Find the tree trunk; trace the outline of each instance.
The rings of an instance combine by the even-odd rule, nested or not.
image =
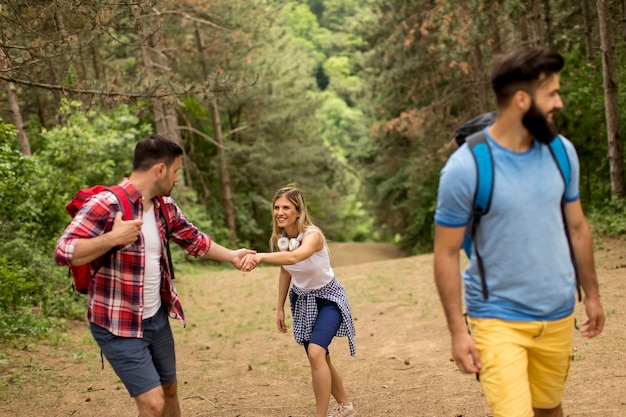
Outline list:
[[[95,46],[91,46],[90,48],[91,54],[91,58],[94,74],[94,78],[99,81],[101,77],[100,72],[99,62],[98,55],[98,50]]]
[[[602,55],[603,75],[603,84],[605,107],[605,113],[607,129],[608,151],[610,171],[611,191],[612,196],[624,198],[624,161],[623,146],[619,128],[618,87],[616,76],[612,23],[607,0],[597,0],[597,4]]]
[[[214,136],[217,146],[218,165],[220,186],[221,195],[223,203],[223,208],[227,227],[229,231],[229,242],[232,248],[237,244],[237,238],[236,223],[229,170],[229,166],[224,147],[224,141],[218,104],[217,99],[213,99],[211,103],[211,108]],[[199,55],[204,77],[208,78],[210,74],[208,64],[204,58],[205,54],[204,50],[205,46],[202,32],[196,22],[195,32]]]
[[[540,5],[538,0],[534,0],[532,4],[532,9],[530,13],[531,37],[531,46],[544,45],[546,42],[546,38],[545,33],[544,26],[541,15]]]
[[[588,62],[593,62],[595,56],[593,48],[593,41],[592,34],[593,32],[592,25],[591,8],[590,10],[589,0],[582,0],[581,2],[583,17],[584,38],[585,40],[586,55]]]
[[[23,155],[30,156],[31,152],[30,146],[26,132],[24,128],[24,125],[19,106],[14,84],[10,82],[6,82],[6,86],[8,102],[14,124],[18,134],[18,143],[20,151]]]
[[[142,28],[143,26],[141,23],[142,16],[142,12],[140,7],[136,5],[131,5],[130,7],[138,29],[138,35],[141,46],[142,56],[147,76],[152,79],[155,77],[155,65],[151,57],[151,50],[150,39]],[[169,132],[166,115],[164,108],[164,104],[161,99],[155,98],[152,103],[156,133],[159,135],[174,139],[169,137]]]
[[[229,242],[232,248],[236,245],[237,241],[236,224],[233,204],[230,179],[227,159],[225,154],[224,145],[219,109],[217,103],[217,99],[213,99],[211,109],[215,139],[217,143],[217,153],[219,168],[220,185],[222,196],[226,221],[229,232]]]
[[[472,47],[472,55],[474,63],[475,81],[474,85],[476,89],[477,99],[478,103],[477,103],[481,113],[487,112],[490,110],[490,106],[488,97],[483,68],[484,66],[482,52],[479,44],[474,44]]]
[[[503,47],[500,34],[498,18],[497,17],[501,6],[500,5],[499,0],[494,0],[491,4],[491,10],[488,15],[489,26],[493,29],[492,34],[493,38],[492,55],[500,54],[502,51],[502,47]]]
[[[20,150],[23,155],[30,156],[31,154],[31,150],[28,138],[25,130],[17,96],[15,85],[11,82],[5,82],[7,99],[13,122],[18,134],[18,145]],[[9,69],[8,59],[0,49],[0,68]]]
[[[154,15],[151,20],[152,40],[152,47],[156,56],[156,61],[160,69],[159,72],[166,73],[170,71],[170,66],[164,50],[165,41],[163,33],[158,30],[160,24],[158,15]],[[164,120],[166,132],[166,136],[181,145],[182,143],[175,102],[163,103]]]
[[[552,28],[552,17],[550,4],[550,0],[543,0],[543,7],[545,27],[545,40],[547,45],[553,45]]]
[[[621,26],[622,38],[623,41],[626,41],[626,0],[622,0],[622,17],[621,22],[622,22]]]

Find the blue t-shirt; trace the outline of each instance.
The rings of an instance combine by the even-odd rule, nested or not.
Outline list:
[[[494,180],[490,211],[482,217],[475,236],[471,259],[463,274],[465,289],[465,302],[468,316],[484,318],[497,318],[509,321],[555,320],[566,317],[574,311],[576,283],[562,218],[561,201],[565,190],[565,202],[577,201],[579,197],[579,163],[575,148],[569,140],[562,138],[571,165],[571,179],[566,189],[563,179],[548,147],[534,140],[529,151],[518,153],[503,148],[490,137],[485,129],[494,162]],[[465,227],[470,221],[476,184],[476,165],[468,145],[462,145],[449,159],[441,171],[435,220],[436,224],[447,227]],[[484,264],[486,281],[489,292],[488,300],[484,300],[475,252],[477,246]]]

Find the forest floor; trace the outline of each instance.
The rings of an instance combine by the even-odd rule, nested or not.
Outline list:
[[[433,281],[432,255],[401,257],[396,249],[387,245],[356,243],[331,245],[331,254],[336,274],[347,290],[357,329],[357,357],[350,357],[346,338],[336,338],[330,346],[333,361],[343,377],[346,388],[359,417],[414,416],[484,417],[490,415],[474,376],[461,374],[451,359],[448,333]],[[248,274],[233,270],[199,270],[177,275],[177,286],[185,308],[188,324],[184,330],[177,321],[172,321],[177,347],[179,392],[183,417],[217,416],[230,417],[301,417],[315,414],[309,366],[302,347],[295,343],[291,330],[286,336],[276,330],[275,313],[278,268],[262,267]],[[20,349],[0,345],[0,417],[137,416],[134,403],[106,361],[101,369],[100,351],[92,340],[86,322],[70,322],[64,331]],[[604,334],[590,341],[576,333],[574,359],[563,403],[566,416],[609,417],[626,416],[626,327],[625,240],[604,240],[596,244],[596,261],[607,320]],[[583,305],[577,304],[576,313],[579,323],[585,319]]]

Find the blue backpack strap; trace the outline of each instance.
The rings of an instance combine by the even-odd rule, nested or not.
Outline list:
[[[493,189],[494,173],[493,162],[490,150],[484,131],[480,131],[467,138],[467,143],[471,150],[477,166],[477,184],[474,198],[473,209],[481,213],[481,215],[488,213],[490,207],[491,197]]]
[[[571,169],[569,159],[560,136],[556,136],[549,144],[550,152],[558,167],[565,184],[566,189],[571,180]]]
[[[473,243],[480,220],[482,216],[488,213],[490,206],[494,180],[494,168],[493,161],[489,145],[483,129],[467,138],[466,142],[470,148],[473,157],[476,163],[476,188],[474,196],[472,217],[469,227],[469,233],[464,238],[463,247],[468,257],[471,256]],[[480,275],[483,295],[484,299],[488,299],[488,291],[483,262],[477,247],[474,250]]]
[[[560,136],[558,135],[549,143],[549,149],[554,160],[564,181],[564,186],[566,190],[571,180],[571,167],[569,159]],[[574,269],[577,287],[578,300],[582,302],[582,294],[579,275],[574,251],[568,227],[566,223],[565,208],[565,190],[561,202],[562,217],[564,230],[567,238],[572,264]]]

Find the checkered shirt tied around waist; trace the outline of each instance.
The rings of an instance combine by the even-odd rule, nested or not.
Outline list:
[[[348,338],[351,356],[356,356],[356,348],[354,340],[355,334],[355,329],[346,293],[344,288],[335,277],[330,282],[321,288],[310,291],[304,291],[293,285],[289,294],[291,308],[293,319],[293,325],[294,337],[297,343],[303,345],[305,341],[309,341],[318,314],[316,298],[319,298],[331,301],[337,304],[341,312],[342,317],[342,321],[337,331],[336,336],[347,336]]]

